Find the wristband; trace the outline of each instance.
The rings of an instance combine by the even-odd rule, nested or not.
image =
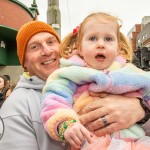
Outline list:
[[[63,141],[65,141],[64,134],[65,130],[67,129],[69,125],[77,121],[73,119],[73,120],[64,121],[58,131],[59,135],[59,138]]]
[[[140,103],[145,112],[145,114],[144,118],[143,118],[138,122],[137,123],[141,124],[145,124],[150,118],[150,110],[145,101],[141,99],[140,98]]]

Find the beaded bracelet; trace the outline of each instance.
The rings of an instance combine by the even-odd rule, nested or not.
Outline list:
[[[58,131],[60,139],[63,141],[65,141],[64,134],[65,131],[70,124],[75,122],[77,121],[73,119],[73,120],[64,121]]]

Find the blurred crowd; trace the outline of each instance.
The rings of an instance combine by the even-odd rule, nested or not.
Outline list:
[[[15,87],[16,85],[15,84],[11,84],[10,80],[10,76],[8,75],[4,75],[0,76],[0,109],[2,105],[7,98],[11,93]]]

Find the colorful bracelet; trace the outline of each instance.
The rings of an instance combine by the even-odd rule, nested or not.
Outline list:
[[[73,120],[64,121],[58,131],[60,139],[63,141],[65,141],[64,134],[65,131],[69,125],[77,121],[73,119]]]

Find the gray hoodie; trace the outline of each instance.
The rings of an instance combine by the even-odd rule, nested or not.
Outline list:
[[[45,83],[44,81],[35,76],[32,76],[32,77],[28,79],[23,76],[21,76],[21,78],[16,87],[12,93],[4,103],[0,111],[0,148],[2,150],[65,150],[66,146],[62,145],[62,143],[54,140],[49,137],[45,131],[40,117],[40,113],[42,96],[41,92],[43,87]]]

